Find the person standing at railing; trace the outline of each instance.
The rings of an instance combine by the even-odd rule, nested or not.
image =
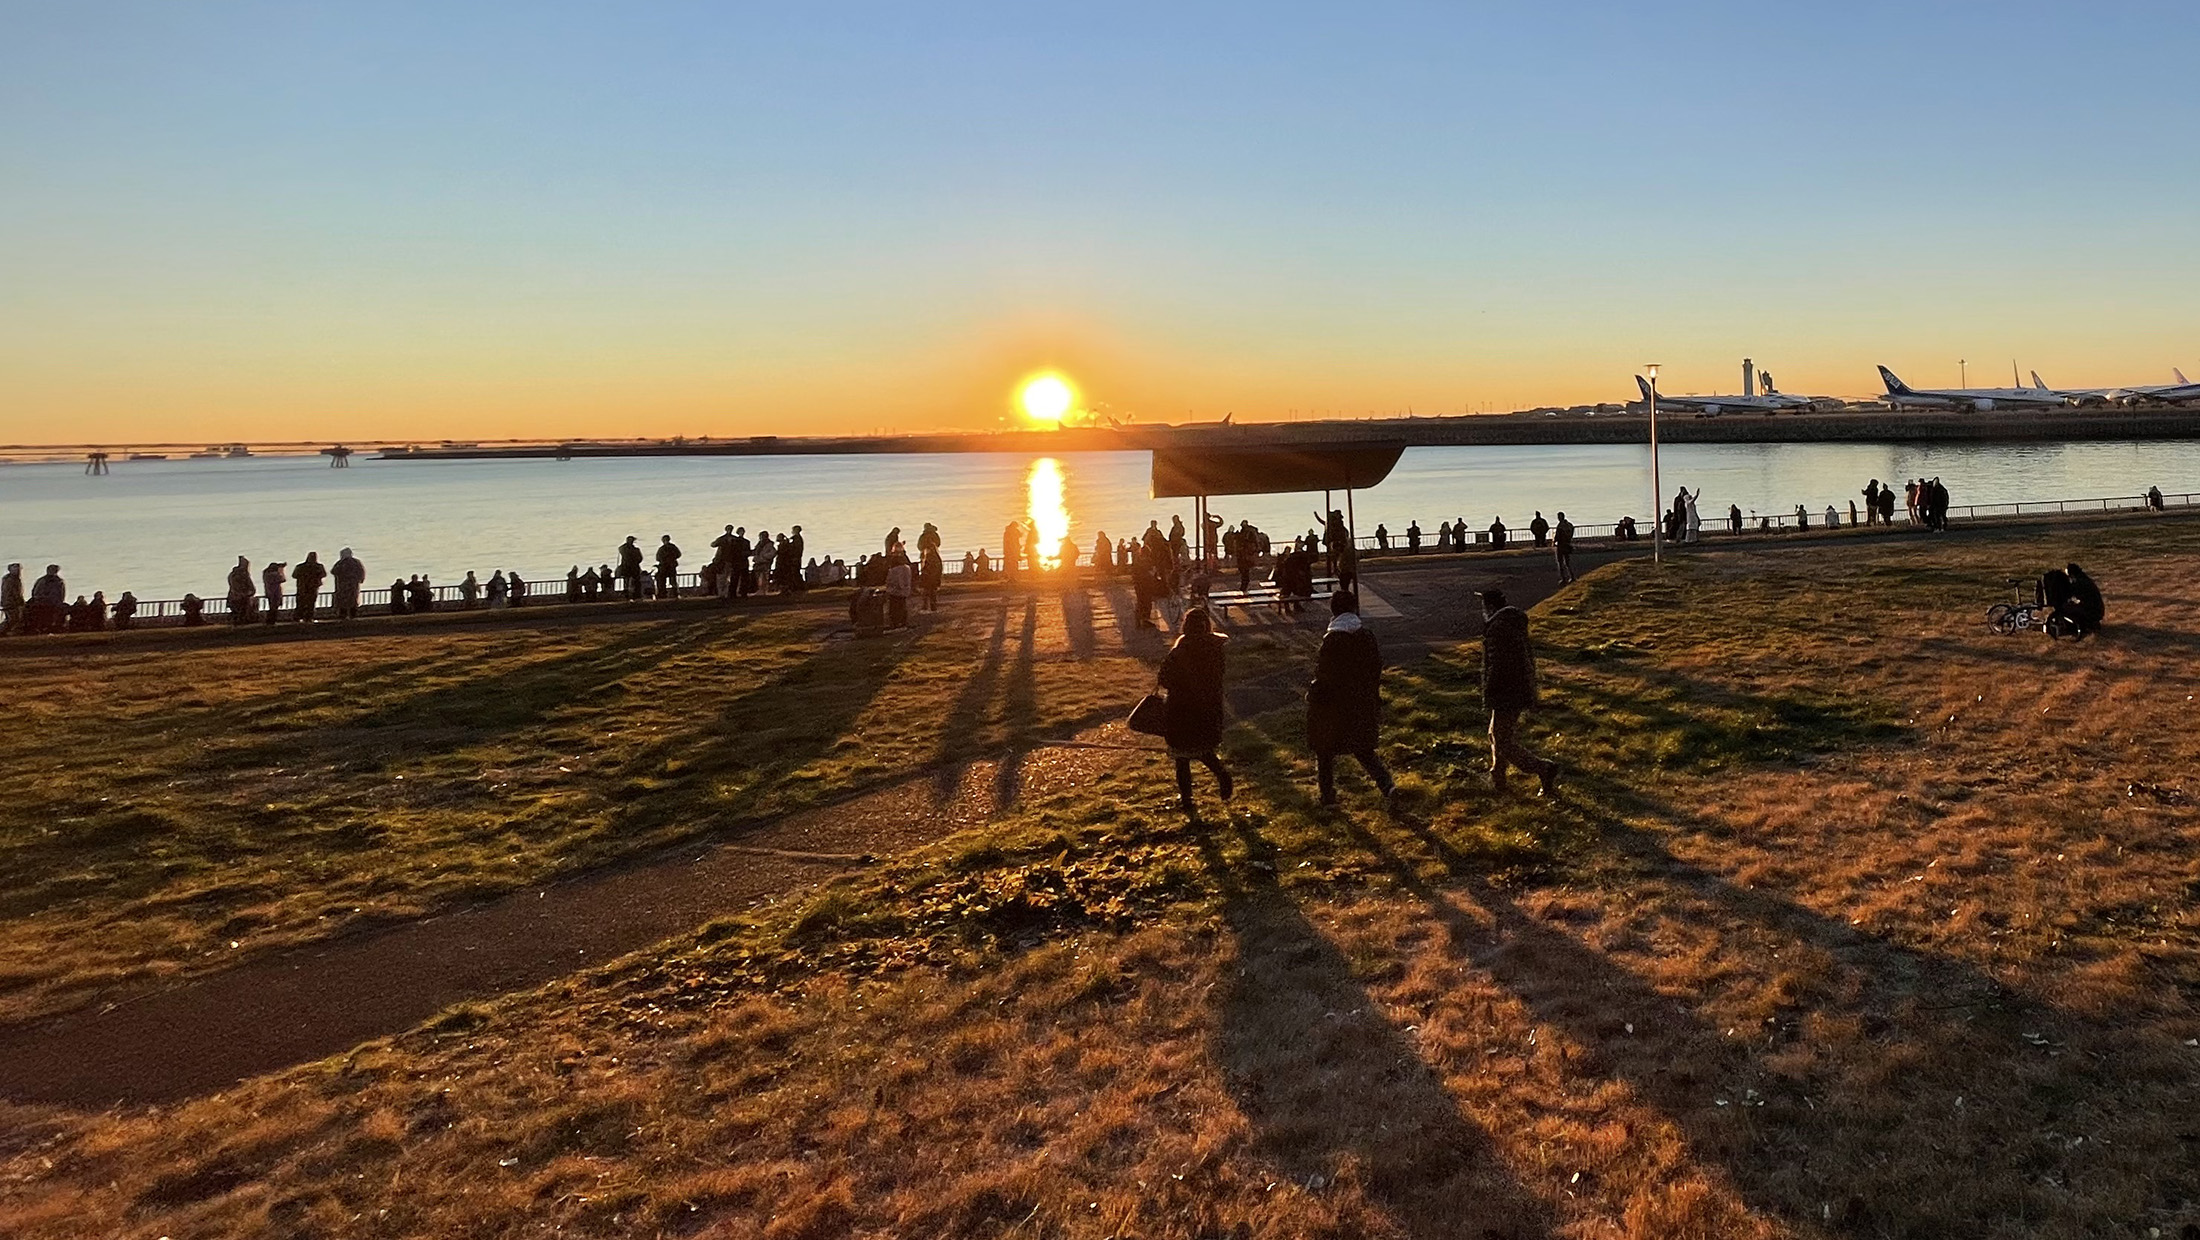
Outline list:
[[[1248,521],[1241,521],[1235,542],[1235,565],[1239,577],[1241,593],[1249,592],[1253,575],[1258,565],[1260,540],[1257,529]]]
[[[1437,549],[1439,553],[1446,553],[1452,550],[1454,527],[1450,521],[1441,522],[1439,528]]]
[[[1743,528],[1743,513],[1737,504],[1731,504],[1728,516],[1728,525],[1731,533],[1740,533]]]
[[[1868,527],[1879,511],[1879,497],[1881,486],[1878,480],[1875,478],[1870,480],[1862,492],[1865,502],[1865,522]]]
[[[641,581],[643,560],[643,553],[638,544],[638,537],[629,535],[617,550],[618,574],[627,601],[638,601],[642,593]]]
[[[473,569],[468,571],[457,587],[463,610],[473,610],[478,603],[483,587]]]
[[[1016,578],[1021,556],[1023,529],[1021,521],[1011,521],[1004,528],[1002,538],[1002,577],[1012,581]]]
[[[66,585],[60,574],[60,565],[49,564],[44,575],[33,583],[25,606],[22,631],[27,635],[42,635],[57,632],[61,627],[66,605]]]
[[[2164,497],[2158,486],[2150,486],[2145,495],[2147,509],[2154,512],[2161,512],[2165,511]],[[18,584],[18,592],[20,588]]]
[[[338,560],[331,567],[336,618],[341,622],[357,619],[360,593],[366,573],[364,563],[356,558],[350,547],[340,549]]]
[[[425,575],[415,575],[406,587],[408,610],[415,613],[425,613],[434,610],[436,603],[432,583]]]
[[[1489,542],[1493,550],[1501,550],[1506,546],[1507,528],[1500,517],[1494,517],[1488,529]]]
[[[1103,529],[1097,533],[1092,554],[1092,563],[1095,577],[1099,579],[1111,578],[1115,571],[1114,543]]]
[[[388,606],[389,614],[394,616],[407,614],[409,610],[407,583],[404,579],[394,579],[388,590],[389,595]]]
[[[127,631],[134,627],[134,619],[139,606],[138,600],[131,591],[125,591],[110,608],[115,631]]]
[[[200,627],[204,625],[204,601],[193,593],[186,593],[180,602],[183,627]]]
[[[240,555],[228,575],[226,585],[226,604],[230,625],[237,626],[249,623],[253,614],[254,581],[248,558]]]
[[[1882,486],[1878,496],[1878,512],[1881,525],[1891,529],[1894,506],[1893,492],[1891,486]]]
[[[1378,523],[1374,533],[1377,548],[1379,552],[1387,554],[1391,549],[1390,535],[1384,524]]]
[[[1562,510],[1557,513],[1557,521],[1554,529],[1555,537],[1553,542],[1554,554],[1559,580],[1563,584],[1576,580],[1572,565],[1572,559],[1575,529]]]
[[[515,608],[522,606],[530,592],[529,583],[516,570],[506,575],[509,589],[510,605]]]
[[[678,566],[682,553],[669,534],[664,534],[655,553],[655,572],[656,594],[659,598],[674,599],[678,597]]]
[[[10,563],[4,575],[0,575],[0,636],[19,634],[23,628],[27,601],[20,563]]]
[[[287,582],[286,563],[270,561],[263,568],[261,574],[262,596],[266,606],[265,625],[272,626],[276,623],[285,592],[284,588]]]
[[[1420,550],[1423,533],[1416,520],[1409,523],[1406,534],[1408,553],[1416,556]]]
[[[320,589],[328,575],[328,569],[318,561],[318,552],[309,551],[293,573],[292,578],[296,587],[297,609],[296,619],[298,623],[311,623],[317,608]]]
[[[1535,510],[1529,528],[1531,535],[1533,546],[1539,549],[1546,546],[1549,529],[1549,524],[1539,510]]]
[[[566,603],[578,603],[582,601],[584,596],[581,571],[576,563],[569,567],[566,582]]]
[[[1203,519],[1201,542],[1201,563],[1203,568],[1210,571],[1219,561],[1220,536],[1227,524],[1222,517],[1209,511]]]

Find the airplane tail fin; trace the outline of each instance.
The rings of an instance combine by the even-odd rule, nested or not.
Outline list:
[[[1906,395],[1911,393],[1911,389],[1883,364],[1877,367],[1887,391],[1891,395]]]
[[[1763,395],[1770,396],[1780,395],[1774,385],[1773,378],[1768,371],[1760,371],[1758,375]]]
[[[2173,373],[2180,385],[2190,385],[2190,381],[2185,376],[2181,370],[2173,367]]]
[[[1643,400],[1647,403],[1652,397],[1652,390],[1648,381],[1642,375],[1637,375],[1636,380]]]
[[[2042,381],[2036,370],[2030,372],[2030,376],[2034,387],[2041,390],[2050,390],[2048,385]]]

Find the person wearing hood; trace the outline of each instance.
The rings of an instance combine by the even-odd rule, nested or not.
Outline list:
[[[2105,602],[2097,583],[2075,562],[2066,565],[2069,596],[2057,612],[2069,626],[2074,636],[2081,639],[2086,635],[2099,632],[2105,613]]]
[[[250,622],[254,609],[254,579],[247,557],[240,555],[227,577],[226,590],[226,604],[231,625],[242,625]]]
[[[1330,596],[1332,619],[1322,639],[1317,656],[1315,676],[1308,694],[1307,736],[1316,757],[1321,804],[1336,804],[1334,781],[1336,758],[1344,753],[1355,757],[1386,798],[1395,790],[1392,779],[1378,752],[1381,707],[1380,684],[1382,661],[1376,636],[1363,624],[1355,593],[1339,589]]]
[[[270,626],[275,625],[284,598],[287,581],[286,562],[270,562],[264,566],[261,573],[262,594],[266,607],[265,623]]]
[[[309,551],[293,573],[292,578],[296,588],[297,623],[309,623],[313,620],[321,587],[328,576],[328,568],[319,562],[317,552]]]
[[[1234,781],[1217,754],[1225,721],[1223,688],[1227,637],[1214,632],[1210,614],[1205,607],[1192,607],[1183,615],[1182,632],[1160,665],[1158,681],[1167,698],[1165,740],[1173,760],[1183,812],[1192,823],[1198,823],[1191,765],[1196,760],[1215,775],[1223,801],[1231,801]]]
[[[1520,716],[1538,703],[1535,667],[1527,615],[1509,604],[1503,591],[1495,588],[1476,591],[1484,609],[1483,652],[1483,693],[1490,715],[1492,789],[1501,794],[1507,790],[1509,766],[1538,775],[1542,795],[1552,795],[1560,772],[1556,763],[1529,752],[1516,738]]]
[[[367,573],[363,563],[356,558],[351,548],[340,549],[339,557],[331,569],[336,618],[341,621],[357,619],[360,591]]]

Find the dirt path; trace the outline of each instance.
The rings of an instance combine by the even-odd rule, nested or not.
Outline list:
[[[745,833],[738,840],[707,844],[376,932],[296,950],[99,1007],[0,1031],[0,1099],[81,1107],[162,1102],[217,1090],[244,1078],[335,1054],[372,1038],[409,1028],[456,1003],[532,987],[650,946],[725,914],[803,895],[823,881],[987,820],[1004,790],[1013,799],[1051,784],[1084,779],[1097,764],[1119,759],[1117,750],[1061,746],[914,776],[903,783]],[[1523,607],[1548,596],[1558,584],[1549,559],[1518,557],[1483,561],[1388,563],[1363,575],[1365,606],[1395,663],[1480,631],[1472,589],[1498,583]],[[1322,622],[1263,615],[1229,617],[1229,628]],[[1113,724],[1078,738],[1113,745],[1140,741]]]
[[[822,881],[983,821],[994,813],[999,762],[963,765],[947,780],[934,773],[746,833],[738,841],[691,846],[669,857],[526,891],[483,905],[277,956],[110,1005],[0,1032],[0,1096],[16,1102],[92,1107],[165,1101],[216,1090],[246,1077],[325,1057],[372,1038],[411,1027],[455,1003],[531,987],[640,949],[732,912],[802,895]],[[1017,796],[1085,775],[1088,766],[1115,756],[1112,750],[1042,748],[1014,763]],[[1085,739],[1127,743],[1112,727]]]

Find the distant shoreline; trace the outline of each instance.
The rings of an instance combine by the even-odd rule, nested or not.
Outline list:
[[[1269,423],[1161,425],[879,436],[767,436],[653,439],[517,440],[432,444],[358,440],[347,445],[358,456],[391,461],[696,456],[748,456],[1145,451],[1166,446],[1289,445],[1384,441],[1416,446],[1537,446],[1647,443],[1649,418],[1639,411],[1592,413],[1570,412]],[[1659,419],[1660,440],[1667,443],[1980,442],[2200,440],[2200,409],[2072,408],[2040,412],[1852,411],[1770,415],[1731,413],[1715,417],[1663,412]],[[104,450],[117,465],[131,452],[188,447],[174,444],[0,445],[0,460],[20,464],[77,460]],[[320,455],[328,445],[293,442],[248,445],[248,457]],[[171,450],[167,460],[190,459]]]

